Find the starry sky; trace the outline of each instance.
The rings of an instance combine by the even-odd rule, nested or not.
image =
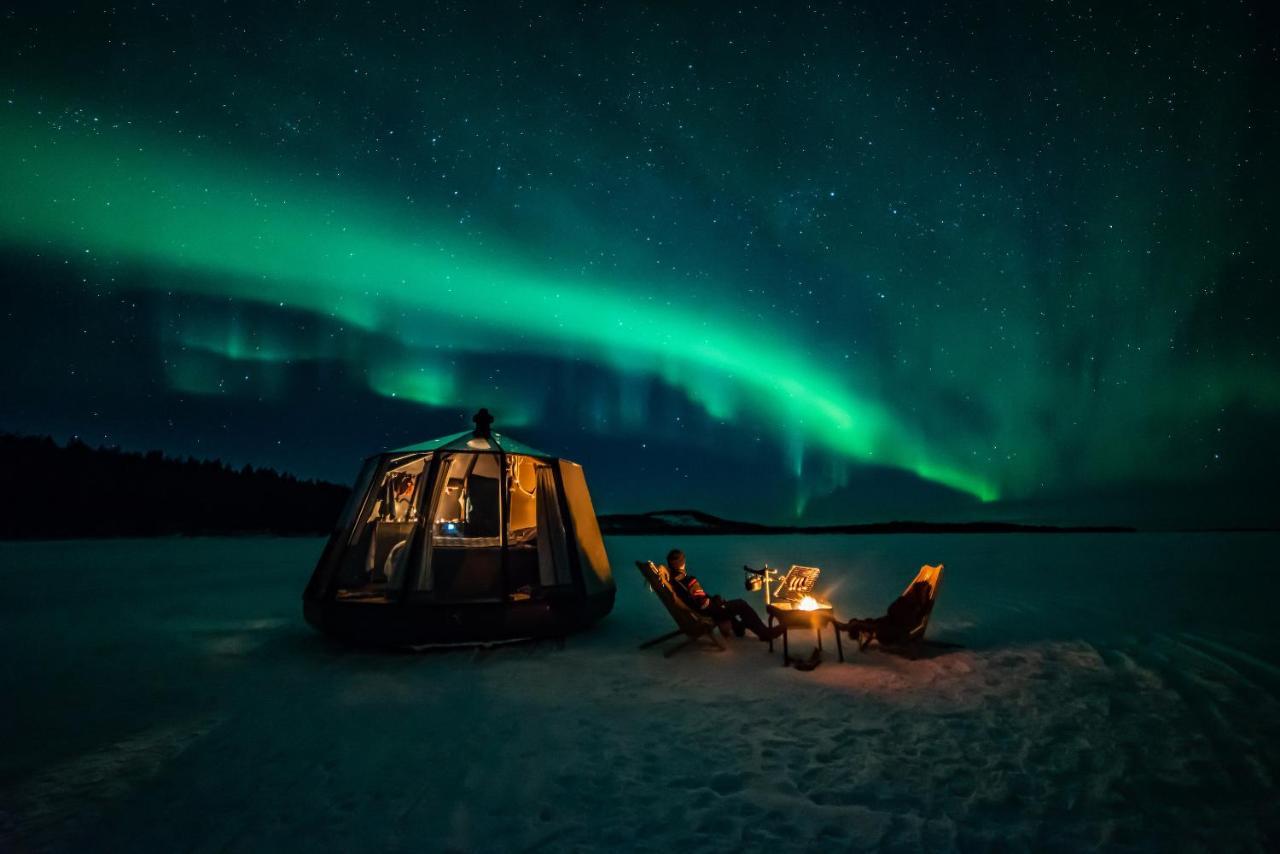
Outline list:
[[[6,8],[0,27],[0,429],[250,463],[348,483],[363,455],[465,428],[476,406],[491,408],[501,431],[584,463],[600,512],[684,506],[761,521],[853,522],[903,518],[1135,524],[1152,528],[1276,525],[1280,405],[1280,297],[1276,281],[1278,16],[1268,3],[901,3],[870,10],[839,3],[160,3]]]

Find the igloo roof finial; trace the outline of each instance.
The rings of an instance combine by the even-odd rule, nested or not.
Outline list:
[[[487,409],[482,407],[476,413],[472,419],[476,426],[473,436],[487,439],[491,438],[491,426],[494,419]]]

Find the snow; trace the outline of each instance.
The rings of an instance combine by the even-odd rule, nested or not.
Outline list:
[[[981,849],[1274,850],[1280,835],[1276,777],[1280,769],[1280,636],[1272,616],[1280,582],[1271,560],[1280,540],[1271,534],[1095,535],[611,538],[607,543],[619,585],[618,608],[599,628],[563,643],[414,655],[356,651],[324,640],[302,622],[299,597],[321,543],[297,539],[214,539],[0,544],[0,638],[7,652],[0,675],[0,850],[401,850],[522,851],[793,849],[941,851]],[[741,564],[821,565],[820,585],[842,616],[879,614],[924,562],[948,565],[929,636],[964,646],[929,650],[918,660],[848,649],[847,665],[829,656],[813,673],[796,672],[753,640],[730,641],[728,653],[696,648],[669,659],[636,645],[669,629],[669,620],[632,565],[634,558],[659,558],[676,544],[709,590],[760,601],[742,589]]]

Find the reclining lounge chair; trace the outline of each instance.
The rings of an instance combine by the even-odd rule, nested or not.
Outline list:
[[[876,624],[867,641],[860,644],[860,649],[864,650],[871,639],[875,639],[881,646],[891,650],[907,651],[913,658],[916,647],[923,638],[938,594],[944,565],[940,564],[936,566],[925,565],[907,586],[899,600],[911,595],[916,585],[923,583],[928,585],[928,597],[925,606],[915,619],[912,625],[895,624],[889,616],[870,621],[852,620],[846,625],[855,641],[854,623],[869,622]]]
[[[677,626],[676,630],[652,639],[640,645],[639,649],[645,649],[683,635],[687,637],[684,641],[664,651],[664,657],[669,657],[704,638],[710,641],[720,652],[726,648],[715,634],[717,623],[708,616],[694,611],[678,598],[670,584],[668,568],[659,566],[650,561],[635,561],[636,565],[642,576],[669,613]]]

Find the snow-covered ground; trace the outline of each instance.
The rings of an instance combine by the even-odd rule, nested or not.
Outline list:
[[[407,850],[418,851],[705,850],[1071,850],[1275,850],[1280,840],[1280,634],[1276,621],[1280,536],[1241,535],[708,537],[679,542],[707,588],[742,596],[741,563],[820,565],[824,588],[842,615],[878,615],[924,562],[948,565],[930,635],[965,647],[939,650],[916,662],[873,651],[799,673],[752,640],[730,642],[730,652],[690,651],[668,660],[637,643],[668,629],[668,619],[631,564],[636,557],[662,558],[670,541],[624,536],[607,542],[620,587],[616,611],[596,630],[558,644],[420,655],[364,653],[328,643],[302,623],[299,596],[321,544],[315,540],[219,539],[0,544],[0,661],[0,850]]]

